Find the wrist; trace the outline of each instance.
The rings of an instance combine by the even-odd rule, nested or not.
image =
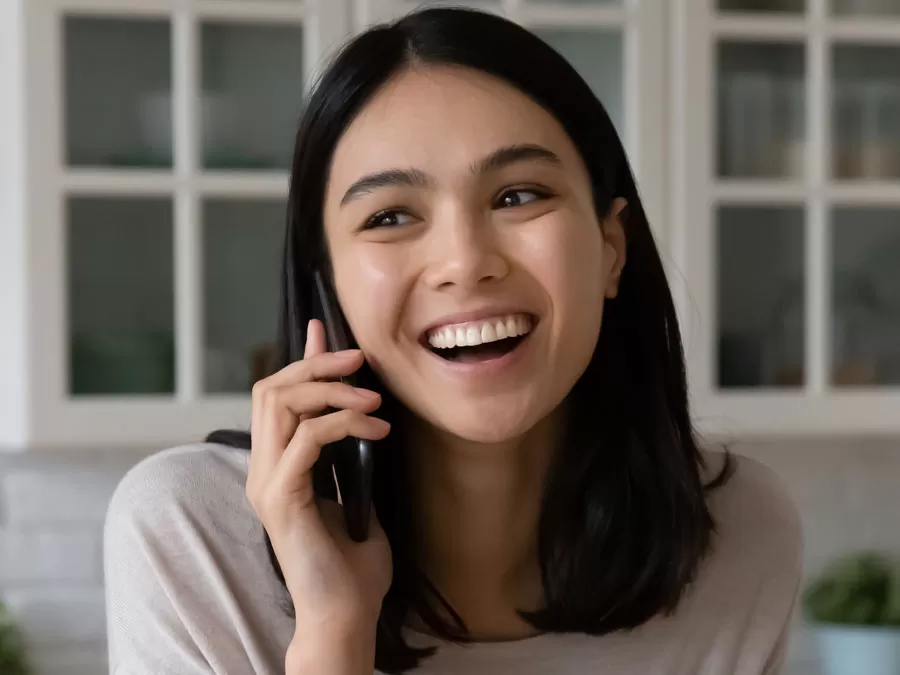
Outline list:
[[[285,663],[286,675],[306,675],[310,673],[325,675],[372,675],[374,668],[375,640],[375,623],[362,622],[328,627],[319,626],[316,630],[298,627],[286,653]]]

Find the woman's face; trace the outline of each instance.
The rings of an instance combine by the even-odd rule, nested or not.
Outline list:
[[[618,213],[626,204],[617,199],[602,227],[595,212],[587,171],[568,135],[553,117],[517,89],[478,71],[458,67],[434,66],[403,72],[388,83],[364,108],[337,145],[327,185],[324,219],[339,300],[358,344],[386,385],[415,414],[437,428],[461,438],[482,442],[503,442],[523,435],[562,402],[590,361],[599,336],[604,299],[615,297],[626,248]]]

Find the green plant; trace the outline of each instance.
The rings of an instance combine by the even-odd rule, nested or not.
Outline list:
[[[0,675],[29,675],[31,671],[27,662],[25,645],[14,618],[9,612],[4,604],[0,601]]]
[[[807,616],[814,622],[822,623],[879,626],[900,626],[900,566],[886,557],[875,553],[863,553],[840,559],[828,567],[822,575],[807,588],[803,600]]]

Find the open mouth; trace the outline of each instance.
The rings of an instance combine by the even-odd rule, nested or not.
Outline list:
[[[533,329],[535,321],[530,315],[517,314],[463,324],[441,327],[430,332],[426,337],[428,348],[438,356],[448,361],[464,363],[474,363],[487,361],[499,358],[513,351],[525,341]]]

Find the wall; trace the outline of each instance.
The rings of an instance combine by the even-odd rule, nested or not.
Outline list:
[[[22,618],[39,669],[37,675],[99,675],[106,672],[101,551],[102,520],[107,502],[118,480],[140,455],[121,456],[98,455],[27,458],[0,456],[0,592]],[[877,441],[809,441],[785,443],[737,443],[732,449],[756,458],[774,468],[785,481],[801,513],[805,528],[807,573],[818,570],[834,555],[861,548],[888,548],[900,554],[900,490],[896,490],[900,467],[900,439]],[[787,675],[813,674],[813,645],[806,632],[796,632]]]
[[[119,480],[140,455],[115,456],[99,455],[23,457],[0,455],[0,594],[22,621],[37,670],[36,675],[100,675],[106,672],[105,618],[102,582],[102,523],[108,501]]]

